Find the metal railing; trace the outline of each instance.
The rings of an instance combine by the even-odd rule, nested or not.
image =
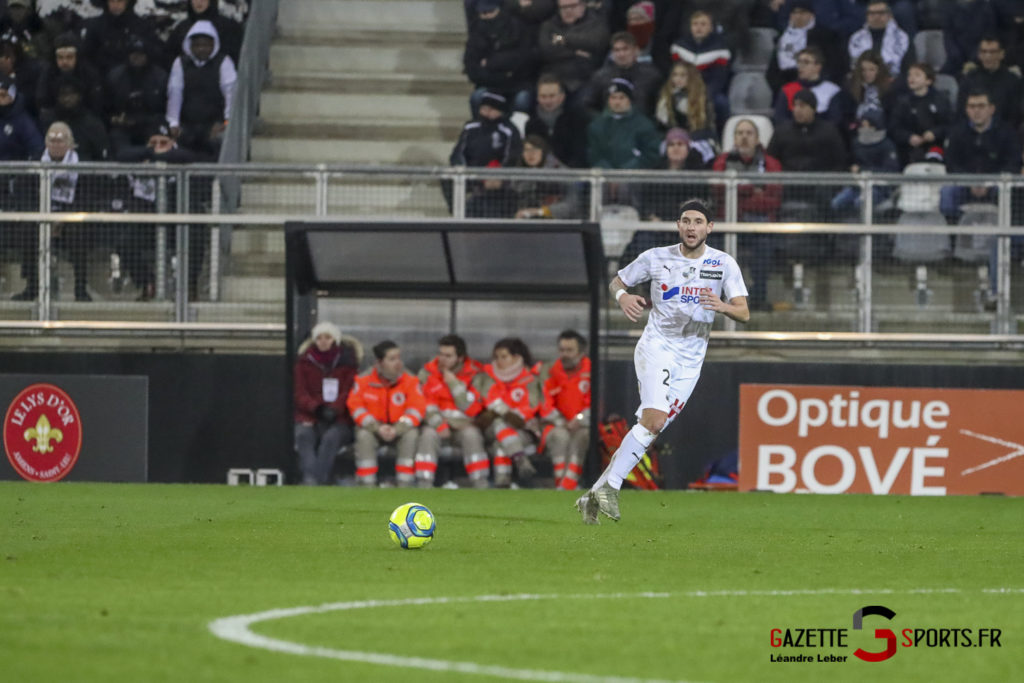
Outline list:
[[[38,268],[33,301],[0,304],[0,319],[77,320],[272,324],[283,319],[283,244],[280,228],[286,220],[511,218],[521,186],[533,189],[572,190],[576,218],[600,221],[610,270],[647,236],[672,242],[674,226],[671,220],[643,220],[671,210],[675,201],[694,193],[710,200],[718,216],[714,232],[723,236],[718,244],[747,267],[755,258],[767,262],[759,278],[767,283],[771,306],[753,329],[761,331],[865,333],[923,331],[1018,335],[1024,314],[1019,246],[1024,237],[1024,178],[1017,176],[911,176],[903,175],[694,173],[392,167],[339,165],[215,164],[179,166],[107,164],[78,164],[78,178],[90,178],[92,191],[74,212],[50,211],[53,184],[68,167],[25,162],[0,167],[0,180],[27,188],[0,218],[14,233],[29,231]],[[153,289],[146,302],[101,286],[94,272],[89,281],[94,302],[71,302],[64,287],[55,292],[73,249],[87,249],[94,267],[126,244],[138,246],[140,234]],[[981,187],[961,208],[963,225],[939,213],[942,187]],[[745,187],[776,186],[780,200],[770,212],[754,217],[745,203]],[[24,253],[25,239],[18,246],[6,241],[1,296],[13,294],[14,268]],[[906,255],[897,249],[906,237],[937,237],[935,254]],[[483,180],[499,181],[513,199],[493,206],[475,200],[483,190]],[[856,188],[863,200],[853,208],[836,208],[834,198],[845,188]],[[235,229],[230,251],[222,252],[216,230]],[[223,202],[227,183],[237,183],[237,204]],[[72,239],[78,226],[91,226],[96,239]],[[727,320],[720,329],[735,332],[736,326]]]

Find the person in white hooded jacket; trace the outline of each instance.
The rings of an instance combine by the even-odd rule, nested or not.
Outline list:
[[[169,77],[166,118],[180,145],[186,148],[215,155],[219,152],[220,140],[230,117],[232,96],[237,82],[237,72],[233,59],[221,50],[218,33],[211,22],[204,20],[195,23],[186,35],[182,45],[182,54],[173,61]]]

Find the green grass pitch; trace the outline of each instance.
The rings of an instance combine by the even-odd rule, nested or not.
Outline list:
[[[549,491],[477,491],[101,484],[36,485],[0,482],[0,679],[11,683],[47,681],[462,681],[512,679],[585,683],[634,679],[686,681],[1024,681],[1024,500],[988,497],[925,498],[626,491],[622,497],[623,522],[582,526],[569,493]],[[870,664],[852,656],[853,650],[884,651],[873,629],[973,629],[999,629],[999,647],[899,647],[889,660]],[[436,539],[421,551],[398,550],[387,537],[387,515],[409,500],[425,504],[436,513]],[[217,618],[322,605],[330,608],[276,614],[247,627],[264,642],[290,643],[295,652],[267,650],[218,638],[209,626]],[[841,634],[845,630],[845,647],[771,647],[772,628]],[[896,617],[865,616],[862,630],[852,630],[853,612],[870,604],[887,606]],[[811,663],[771,661],[778,656],[809,655]],[[818,655],[847,656],[845,662],[817,662]]]

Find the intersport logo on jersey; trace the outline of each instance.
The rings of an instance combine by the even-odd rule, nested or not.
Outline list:
[[[996,493],[1024,496],[1024,425],[1021,409],[1024,404],[1024,391],[836,386],[743,384],[740,391],[740,489],[788,492],[936,495]]]

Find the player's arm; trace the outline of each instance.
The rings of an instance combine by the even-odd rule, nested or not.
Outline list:
[[[610,285],[610,291],[617,301],[620,308],[629,320],[636,323],[640,318],[646,305],[646,300],[641,296],[629,294],[625,284],[617,274],[613,279]]]
[[[741,323],[747,323],[750,318],[750,314],[747,303],[747,297],[743,296],[738,296],[730,298],[728,302],[724,301],[709,288],[705,293],[701,295],[701,302],[704,308],[721,313],[734,320]]]

